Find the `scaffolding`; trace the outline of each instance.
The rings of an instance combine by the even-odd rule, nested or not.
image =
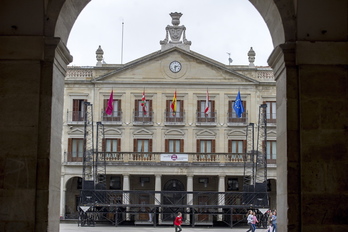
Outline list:
[[[120,190],[110,190],[106,188],[106,156],[111,154],[104,151],[104,126],[101,122],[97,122],[96,149],[93,145],[93,109],[91,103],[85,102],[84,143],[83,170],[83,183],[80,197],[78,226],[94,226],[100,222],[107,222],[115,226],[122,224],[133,225],[137,224],[150,225],[171,225],[178,212],[182,212],[184,220],[184,225],[219,225],[223,224],[232,227],[239,223],[246,223],[245,216],[249,209],[269,208],[267,188],[262,188],[267,178],[264,144],[266,133],[266,129],[264,107],[260,107],[257,143],[257,151],[254,147],[254,123],[249,124],[246,129],[247,151],[243,156],[244,168],[243,191],[239,192],[168,191],[150,191],[134,190],[130,191]],[[146,198],[146,203],[140,200]]]

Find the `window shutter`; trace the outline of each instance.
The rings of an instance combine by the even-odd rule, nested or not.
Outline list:
[[[165,152],[169,152],[169,140],[167,139],[165,139]]]
[[[211,113],[215,112],[215,102],[216,101],[212,100],[210,102],[211,107],[210,112],[213,112]]]
[[[107,108],[108,99],[104,99],[103,108],[104,106],[103,110],[104,112]]]
[[[121,99],[119,99],[115,101],[118,101],[118,107],[117,111],[120,112],[122,111],[121,104]]]
[[[102,151],[105,152],[106,150],[106,140],[104,137],[102,140]]]
[[[137,152],[137,139],[134,139],[133,142],[134,143],[133,146],[133,151],[136,152]]]
[[[140,111],[139,110],[139,104],[141,100],[135,100],[135,107],[134,107],[136,112]]]
[[[232,153],[232,140],[228,140],[228,153]]]
[[[212,153],[215,153],[215,146],[216,148],[215,144],[215,140],[212,140]]]
[[[200,141],[201,140],[197,139],[196,147],[197,145],[196,150],[199,154],[200,150]]]
[[[243,140],[243,152],[246,153],[247,151],[247,141],[245,140]]]
[[[230,116],[232,116],[233,108],[232,110],[234,102],[233,100],[229,100],[228,103],[228,111]]]
[[[73,111],[76,112],[74,111],[79,111],[80,110],[79,107],[80,100],[78,99],[73,99]]]
[[[166,100],[166,112],[170,112],[171,110],[170,105],[172,100]]]
[[[183,153],[184,151],[184,140],[182,139],[180,139],[180,152]]]
[[[201,102],[203,101],[199,100],[197,102],[197,112],[201,112]]]
[[[152,139],[149,139],[149,152],[152,152]]]
[[[117,151],[120,152],[121,150],[121,139],[118,138],[117,141]]]

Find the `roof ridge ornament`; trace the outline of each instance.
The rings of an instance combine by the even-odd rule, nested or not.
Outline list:
[[[186,27],[183,25],[179,26],[180,22],[180,17],[184,14],[176,12],[172,12],[174,13],[169,13],[172,18],[172,26],[170,25],[169,24],[166,28],[166,37],[165,39],[160,41],[160,43],[162,46],[162,51],[174,47],[179,47],[185,50],[190,51],[191,40],[190,42],[186,38]],[[170,35],[170,39],[169,41],[169,37]],[[182,36],[182,41],[181,39]]]

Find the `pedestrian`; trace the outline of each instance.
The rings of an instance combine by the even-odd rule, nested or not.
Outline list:
[[[254,211],[250,210],[248,212],[247,218],[247,222],[249,226],[249,230],[246,231],[248,232],[252,231],[253,232],[252,222],[253,216],[252,212],[253,214],[253,212]]]
[[[252,223],[251,221],[252,227],[252,232],[255,232],[256,228],[256,223],[258,223],[257,216],[256,218],[256,213],[254,212],[252,212]]]
[[[267,223],[268,228],[267,232],[271,232],[272,228],[272,215],[273,215],[271,211],[270,211],[268,216]]]
[[[272,222],[272,226],[273,228],[272,232],[277,232],[277,221],[276,210],[274,210],[271,221]]]
[[[174,221],[175,232],[181,232],[182,230],[181,223],[182,225],[182,216],[181,212],[178,212],[178,213]]]

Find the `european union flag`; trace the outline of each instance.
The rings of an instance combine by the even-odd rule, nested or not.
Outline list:
[[[240,91],[238,91],[238,93],[234,103],[233,108],[235,111],[238,118],[239,116],[239,119],[244,111],[243,105],[241,99],[240,95]]]

